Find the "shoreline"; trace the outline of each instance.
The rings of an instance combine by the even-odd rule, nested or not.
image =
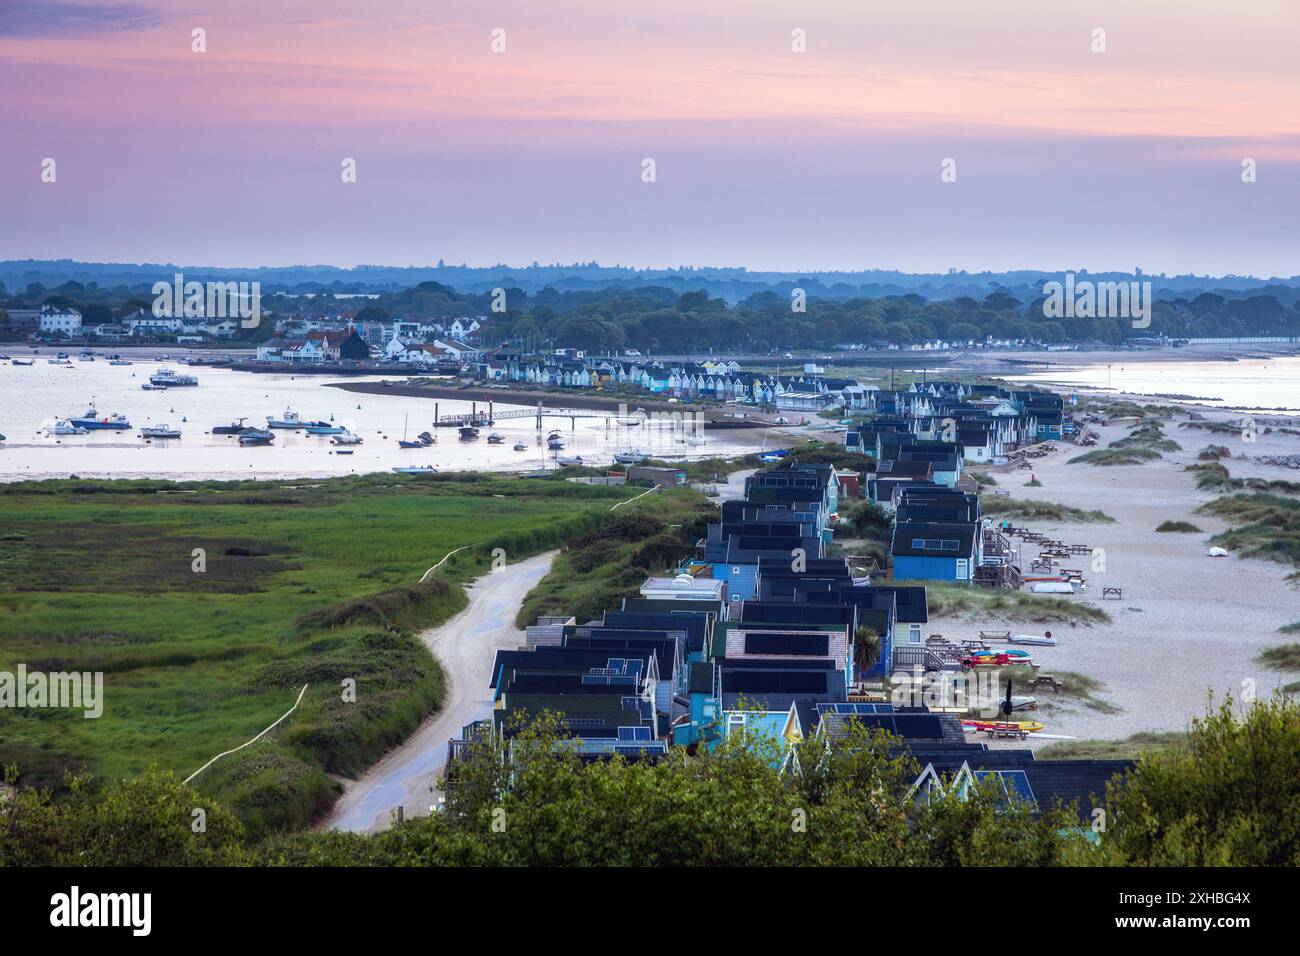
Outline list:
[[[1223,520],[1196,511],[1220,494],[1196,488],[1193,475],[1184,471],[1205,445],[1224,442],[1224,436],[1181,427],[1194,411],[1208,421],[1230,418],[1227,408],[1185,406],[1166,425],[1166,434],[1183,448],[1142,464],[1111,466],[1067,463],[1085,450],[1069,442],[1057,442],[1058,452],[1034,462],[1031,471],[1005,466],[978,469],[995,477],[1012,499],[1050,502],[1110,515],[1114,524],[1036,521],[1018,522],[1068,543],[1084,543],[1096,551],[1079,559],[1089,589],[1068,600],[1096,605],[1111,616],[1110,623],[1047,625],[1059,639],[1058,647],[1033,648],[1042,673],[1073,672],[1100,682],[1096,704],[1058,699],[1049,691],[1036,693],[1047,732],[1085,739],[1119,740],[1141,732],[1181,731],[1205,712],[1208,696],[1267,697],[1297,676],[1262,667],[1256,660],[1261,651],[1287,642],[1278,629],[1300,618],[1300,596],[1285,580],[1289,566],[1260,558],[1209,558],[1210,538],[1229,527]],[[1223,461],[1234,477],[1285,477],[1285,468],[1256,460],[1262,456],[1300,453],[1300,438],[1275,431],[1248,445],[1230,437],[1235,456]],[[1027,622],[968,616],[937,618],[931,626],[965,639],[981,629],[1025,631]],[[1128,434],[1127,423],[1087,426],[1100,435],[1097,449]],[[1189,521],[1202,530],[1191,533],[1157,533],[1154,528],[1165,521]],[[1036,546],[1021,542],[1021,564],[1027,567]],[[1120,600],[1102,599],[1103,586],[1123,588]],[[1026,487],[1031,474],[1042,487]],[[1030,740],[1036,747],[1052,742]]]
[[[541,402],[543,406],[614,412],[640,410],[688,416],[702,415],[706,427],[736,430],[757,430],[779,427],[796,427],[787,423],[782,425],[764,418],[736,419],[717,407],[700,405],[687,402],[670,402],[652,397],[622,398],[606,397],[585,392],[575,394],[511,389],[494,389],[489,386],[468,386],[384,384],[380,382],[325,382],[326,387],[363,394],[439,399],[473,403],[521,406],[526,407]],[[780,413],[761,413],[780,417]]]

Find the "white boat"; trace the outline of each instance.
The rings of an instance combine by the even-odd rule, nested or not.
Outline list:
[[[565,442],[558,431],[552,431],[547,438],[547,447],[551,450],[557,450],[565,447]]]
[[[557,456],[555,460],[560,466],[579,466],[583,465],[583,458],[580,456]]]
[[[683,437],[683,442],[690,445],[697,446],[705,444],[706,440],[703,436],[695,434],[688,434]]]
[[[1008,638],[1009,643],[1025,645],[1046,646],[1057,646],[1057,640],[1051,636],[1050,632],[1045,635],[1013,635]]]
[[[253,428],[249,428],[239,434],[238,439],[241,446],[250,446],[269,445],[274,439],[274,434],[268,430]]]
[[[109,361],[109,366],[129,366],[133,365],[133,361],[122,359],[113,359]]]
[[[344,427],[333,439],[333,443],[337,445],[356,445],[361,444],[363,440],[361,436],[351,432]]]
[[[504,443],[505,439],[500,433],[493,432],[488,435],[487,440],[489,444],[500,444]]]
[[[165,391],[168,386],[155,384],[148,382],[141,384],[141,390],[154,390]]]
[[[629,449],[621,452],[616,452],[613,457],[616,462],[624,464],[636,464],[645,460],[650,454],[640,449]]]
[[[433,474],[437,473],[437,469],[430,465],[423,466],[399,466],[392,469],[395,473],[412,475],[421,474]]]
[[[1067,582],[1038,581],[1031,585],[1031,592],[1043,594],[1071,594],[1075,593],[1075,589],[1073,585]]]
[[[514,451],[518,452],[527,450],[526,444],[522,441],[517,441],[513,447]]]
[[[181,430],[172,428],[165,423],[160,425],[142,427],[140,433],[142,438],[157,439],[181,438]]]
[[[79,425],[74,424],[69,419],[58,420],[49,430],[49,433],[53,435],[85,435],[89,433],[88,429]]]
[[[198,385],[198,379],[192,375],[184,374],[179,374],[168,368],[164,368],[150,376],[150,382],[155,385],[160,385],[166,387],[192,387]]]
[[[272,416],[267,416],[267,426],[272,429],[280,428],[283,429],[293,429],[302,428],[309,424],[316,424],[305,420],[298,413],[287,408],[280,419]]]

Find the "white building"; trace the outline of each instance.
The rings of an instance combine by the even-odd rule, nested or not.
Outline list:
[[[40,331],[46,334],[61,333],[68,336],[79,336],[82,332],[82,314],[74,308],[59,308],[47,305],[40,312]]]

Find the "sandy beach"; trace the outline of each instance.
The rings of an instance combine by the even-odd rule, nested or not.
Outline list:
[[[1180,414],[1164,431],[1184,448],[1139,466],[1098,466],[1066,463],[1085,449],[1058,442],[1059,451],[1035,462],[1032,473],[1043,487],[1025,487],[1032,472],[1010,466],[987,469],[1013,498],[1042,500],[1107,513],[1115,523],[1055,523],[1015,521],[1068,543],[1084,544],[1104,550],[1104,570],[1092,570],[1093,559],[1083,554],[1073,563],[1084,571],[1088,590],[1071,600],[1091,602],[1111,615],[1111,623],[1088,626],[1063,624],[1032,625],[983,617],[969,620],[937,619],[931,627],[951,639],[974,638],[980,629],[1038,633],[1046,626],[1060,642],[1056,647],[1032,648],[1043,672],[1074,672],[1099,681],[1104,687],[1094,696],[1117,710],[1113,713],[1055,696],[1050,689],[1037,691],[1048,732],[1086,739],[1117,739],[1137,732],[1183,730],[1191,717],[1204,713],[1209,695],[1266,696],[1296,677],[1261,667],[1255,660],[1260,651],[1289,641],[1277,628],[1300,619],[1300,590],[1284,582],[1290,567],[1263,559],[1208,558],[1209,539],[1227,527],[1220,519],[1194,512],[1217,495],[1196,489],[1193,475],[1183,470],[1208,443],[1231,447],[1235,457],[1223,462],[1234,477],[1300,478],[1295,470],[1252,460],[1261,455],[1300,453],[1300,437],[1260,433],[1256,442],[1180,427],[1188,417]],[[1155,528],[1166,520],[1190,521],[1204,533],[1156,533]],[[1101,435],[1097,448],[1124,436],[1129,428],[1120,423],[1092,429]],[[1124,598],[1102,600],[1103,587],[1122,587]],[[1021,543],[1022,562],[1026,569],[1038,547]],[[1227,420],[1235,416],[1202,410],[1207,419]]]

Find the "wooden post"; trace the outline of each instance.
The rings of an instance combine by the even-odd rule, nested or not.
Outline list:
[[[404,820],[404,805],[398,805],[397,810],[397,821],[400,825]]]

